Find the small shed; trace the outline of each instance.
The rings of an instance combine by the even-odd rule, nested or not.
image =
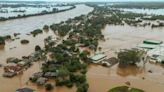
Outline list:
[[[148,40],[144,40],[143,43],[146,44],[150,44],[159,45],[163,43],[163,42],[158,40],[146,39]]]
[[[107,56],[104,54],[97,54],[93,56],[92,55],[91,59],[93,63],[99,63],[104,60],[105,60]]]

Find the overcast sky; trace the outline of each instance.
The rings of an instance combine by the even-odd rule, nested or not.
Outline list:
[[[140,1],[138,2],[145,1],[164,1],[164,0],[1,0],[0,1],[53,1],[64,2],[68,2],[72,1],[70,2],[74,1],[79,2],[83,2],[81,1],[85,2],[90,1],[88,2],[94,1],[92,2],[100,1],[113,2],[118,2],[119,1],[119,2],[132,1]]]

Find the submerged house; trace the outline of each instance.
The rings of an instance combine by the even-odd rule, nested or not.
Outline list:
[[[164,63],[164,44],[161,44],[161,45],[151,50],[150,49],[147,53],[149,57],[150,55],[151,59],[153,59],[153,62]]]
[[[15,76],[17,74],[13,72],[4,72],[3,77],[7,77],[10,78]]]
[[[144,40],[143,43],[138,45],[138,47],[143,49],[146,50],[147,50],[147,54],[150,58],[150,61],[156,63],[164,63],[164,46],[163,41],[156,40],[152,40],[148,39],[149,40]]]
[[[157,48],[157,47],[163,43],[162,41],[156,40],[146,39],[148,40],[144,40],[143,43],[142,43],[138,45],[139,48],[148,49],[148,50]]]
[[[93,63],[99,63],[106,59],[107,56],[104,54],[97,54],[93,56],[89,59],[91,59]]]
[[[152,49],[153,49],[157,47],[158,45],[151,44],[147,44],[141,43],[143,44],[139,44],[137,47],[145,49],[149,49],[147,50]]]
[[[17,89],[16,92],[37,92],[35,90],[28,88],[19,88],[21,89]]]
[[[158,45],[162,44],[163,42],[158,40],[146,39],[148,40],[144,40],[143,43],[147,44],[151,44]]]

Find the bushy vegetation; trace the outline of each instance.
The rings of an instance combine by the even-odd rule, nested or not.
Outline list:
[[[28,40],[24,39],[22,41],[21,39],[21,44],[28,44],[30,42]]]
[[[89,86],[86,79],[87,66],[90,59],[88,57],[90,54],[90,52],[86,51],[80,51],[79,48],[81,48],[77,45],[80,44],[87,48],[89,48],[91,50],[96,51],[98,47],[98,41],[104,39],[104,37],[101,32],[102,28],[104,28],[107,22],[108,24],[109,22],[109,21],[101,15],[98,13],[102,12],[99,10],[95,10],[87,16],[82,15],[73,19],[69,19],[68,21],[62,22],[58,24],[54,24],[50,26],[51,29],[61,37],[69,36],[68,37],[68,38],[63,40],[61,44],[59,44],[56,46],[53,45],[55,44],[49,45],[51,44],[46,44],[46,48],[45,51],[51,53],[51,57],[53,60],[44,64],[42,67],[42,72],[46,73],[47,72],[54,72],[58,75],[54,78],[56,82],[56,86],[64,86],[71,87],[75,84],[77,88],[77,92],[87,92]],[[51,38],[50,37],[44,40],[47,42],[51,42]],[[95,13],[96,13],[95,16],[97,17],[91,17],[86,19],[86,17],[93,16],[91,15]],[[76,24],[79,23],[78,25]]]
[[[52,90],[53,89],[53,85],[48,83],[48,84],[45,85],[45,89],[48,91]]]
[[[118,9],[121,8],[147,8],[151,9],[150,8],[154,9],[161,8],[163,7],[164,3],[152,3],[148,2],[144,3],[145,2],[141,3],[133,3],[127,2],[125,3],[120,3],[112,5],[108,5],[104,4],[106,6],[98,6],[95,4],[88,4],[93,7],[94,7],[98,10],[101,10],[101,13],[100,14],[104,15],[107,20],[108,20],[107,24],[124,25],[125,23],[131,26],[141,26],[145,27],[146,26],[150,26],[150,24],[141,23],[143,22],[141,21],[148,20],[164,20],[164,16],[162,15],[151,15],[139,13],[127,12],[125,12]],[[163,27],[163,24],[162,26],[160,25],[154,26],[153,24],[152,28],[157,27]],[[110,7],[114,8],[116,9],[111,9]]]
[[[2,38],[0,35],[0,45],[4,45],[5,44],[5,40],[3,36]]]
[[[53,25],[50,26],[50,27],[54,32],[57,31],[60,36],[64,36],[71,30],[71,26],[66,24],[64,25],[60,25],[60,26],[55,24]]]
[[[108,92],[146,92],[140,89],[134,88],[130,88],[126,86],[119,86],[121,87],[116,87],[109,90]]]
[[[128,50],[126,49],[124,50],[123,50],[119,52],[118,51],[118,56],[117,56],[119,60],[119,65],[121,66],[134,65],[135,65],[135,64],[140,62],[143,55],[143,51],[141,51],[137,49],[132,49]]]
[[[148,20],[164,20],[164,16],[162,15],[153,15],[149,18],[143,18],[141,19]]]
[[[124,3],[120,3],[112,5],[111,7],[118,8],[133,8],[146,9],[157,9],[164,8],[164,3],[162,2],[134,2],[136,3],[132,2],[128,2]]]
[[[2,38],[6,39],[10,39],[13,38],[9,35],[7,35]]]
[[[37,80],[37,78],[31,78],[30,76],[29,80],[33,83],[35,83]]]
[[[48,25],[44,25],[43,29],[46,30],[50,29],[49,28],[49,26]]]
[[[35,51],[40,51],[41,49],[42,48],[38,45],[35,46]]]
[[[58,36],[63,40],[59,41],[61,40],[58,41],[62,43],[57,43],[53,41],[51,37],[47,37],[45,40],[45,48],[43,51],[50,54],[49,57],[50,55],[51,60],[46,60],[46,62],[44,62],[42,66],[42,70],[43,74],[49,73],[55,73],[55,77],[50,77],[55,80],[56,86],[64,86],[71,87],[75,85],[77,88],[77,92],[87,92],[89,87],[86,77],[87,67],[89,63],[90,65],[90,58],[89,60],[90,51],[97,51],[98,49],[99,41],[102,40],[104,41],[104,35],[103,37],[101,30],[108,24],[122,25],[122,19],[130,19],[134,20],[136,16],[137,17],[141,17],[143,15],[131,14],[122,14],[115,10],[111,10],[107,8],[103,7],[91,6],[94,7],[94,10],[87,15],[82,15],[73,19],[70,19],[66,21],[58,23],[59,24],[52,24],[50,27],[54,33],[59,35]],[[120,61],[120,65],[125,65],[134,64],[140,61],[140,57],[139,52],[138,50],[125,50],[118,53],[118,57]],[[140,22],[139,20],[134,22],[136,23]],[[81,47],[82,48],[86,49],[81,51]],[[110,17],[109,14],[113,14]],[[131,15],[128,17],[126,16]]]
[[[41,29],[37,29],[33,31],[30,33],[34,36],[35,36],[43,32]]]

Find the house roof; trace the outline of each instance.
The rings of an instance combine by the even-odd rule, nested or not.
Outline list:
[[[163,42],[158,40],[146,39],[148,40],[144,40],[143,43],[148,44],[154,44],[158,45],[163,43]]]
[[[16,92],[37,92],[33,90],[34,89],[26,88],[19,88],[21,89],[17,89]]]
[[[95,61],[102,59],[103,58],[107,56],[104,54],[97,54],[94,56],[90,58]]]
[[[149,51],[148,52],[149,57],[150,56],[155,55],[164,56],[164,46],[162,45],[161,45],[157,47]]]
[[[149,44],[139,44],[138,47],[148,49],[153,49],[157,47],[159,45]]]

